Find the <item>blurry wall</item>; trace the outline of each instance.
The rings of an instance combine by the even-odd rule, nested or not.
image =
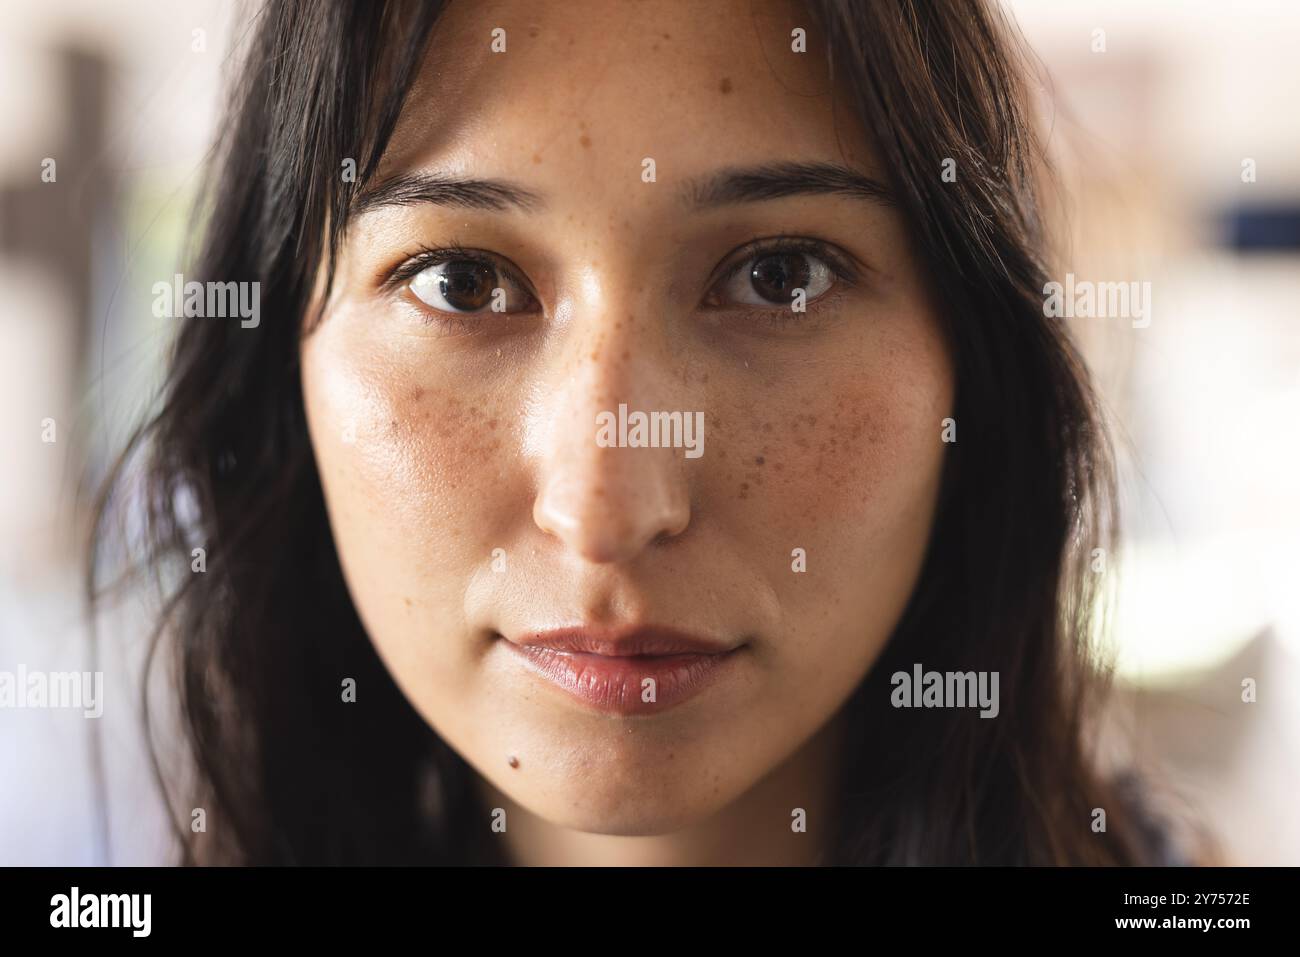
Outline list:
[[[1068,319],[1102,387],[1119,455],[1124,544],[1120,555],[1106,557],[1117,584],[1114,624],[1119,679],[1112,728],[1116,753],[1135,751],[1154,777],[1184,799],[1169,810],[1208,822],[1229,862],[1300,864],[1300,819],[1293,794],[1300,772],[1300,511],[1295,498],[1300,465],[1300,120],[1300,66],[1291,47],[1300,32],[1300,3],[1248,3],[1012,0],[1007,6],[1034,52],[1039,114],[1060,185],[1058,213],[1064,241],[1057,269],[1091,281],[1150,281],[1150,313],[1141,329],[1126,319]],[[1256,225],[1275,213],[1285,224],[1269,248]]]
[[[34,3],[3,0],[0,11],[0,289],[0,441],[7,454],[0,470],[0,671],[104,671],[104,716],[92,720],[73,710],[0,710],[0,865],[156,862],[166,844],[141,732],[138,674],[148,624],[131,603],[103,620],[97,665],[82,616],[80,544],[85,536],[84,475],[95,475],[146,407],[156,382],[169,329],[150,312],[151,284],[173,273],[200,166],[214,134],[238,9],[229,3],[150,0],[115,3],[80,0]],[[109,806],[97,800],[90,742],[95,734],[103,742]]]

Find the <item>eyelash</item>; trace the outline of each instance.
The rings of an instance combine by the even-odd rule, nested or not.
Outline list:
[[[492,268],[509,279],[522,289],[529,290],[529,285],[516,269],[499,258],[453,242],[445,246],[435,248],[423,246],[391,272],[382,285],[386,288],[398,287],[430,267],[451,261],[468,261]]]
[[[851,259],[823,241],[806,237],[781,235],[755,241],[738,250],[732,263],[710,281],[706,300],[719,287],[733,279],[750,263],[770,255],[788,253],[800,253],[820,259],[830,270],[834,283],[830,289],[809,301],[809,305],[837,298],[844,287],[852,288],[860,282],[861,272]],[[536,301],[529,284],[513,266],[498,257],[452,242],[440,247],[421,246],[393,270],[382,282],[382,288],[389,290],[400,288],[424,270],[451,261],[467,261],[495,269]],[[774,303],[769,307],[733,303],[707,307],[711,310],[741,312],[746,322],[762,322],[780,326],[806,321],[804,315]],[[471,330],[482,313],[450,313],[424,306],[425,324],[439,323],[456,329]]]

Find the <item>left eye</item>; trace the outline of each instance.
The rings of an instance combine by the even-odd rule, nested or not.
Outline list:
[[[450,313],[474,313],[486,310],[498,312],[516,312],[528,306],[529,296],[509,276],[505,276],[488,260],[460,257],[432,263],[411,277],[409,288],[414,295],[431,308]]]
[[[819,257],[800,250],[778,250],[751,257],[744,262],[719,285],[721,297],[729,302],[758,306],[790,305],[797,289],[803,289],[806,301],[812,301],[827,291],[835,283],[836,271]]]

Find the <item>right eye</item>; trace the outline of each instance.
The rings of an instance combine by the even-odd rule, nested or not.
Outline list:
[[[412,264],[408,286],[413,294],[424,304],[437,311],[454,314],[486,312],[511,313],[526,310],[532,304],[532,297],[525,287],[506,270],[487,257],[444,250],[432,250]]]

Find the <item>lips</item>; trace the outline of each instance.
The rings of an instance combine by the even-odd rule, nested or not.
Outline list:
[[[662,712],[704,691],[730,670],[741,647],[667,628],[650,627],[630,629],[588,628],[581,627],[529,633],[507,640],[507,646],[529,669],[581,703],[602,713],[618,715],[648,715]]]

